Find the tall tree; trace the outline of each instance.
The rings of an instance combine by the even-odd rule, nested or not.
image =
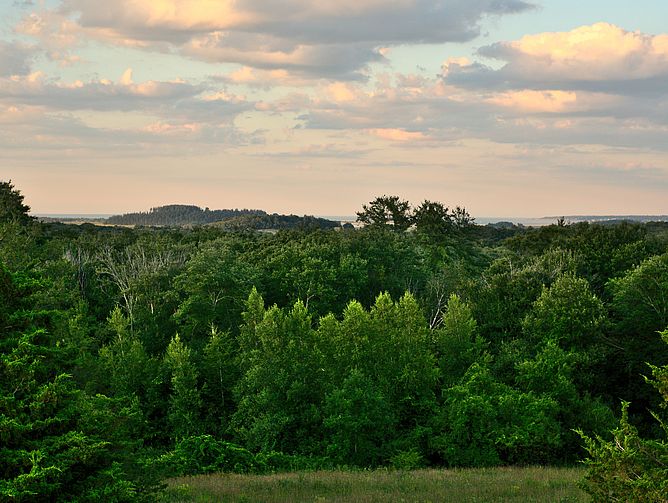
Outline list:
[[[166,351],[165,362],[171,373],[171,381],[172,387],[168,419],[172,432],[172,436],[176,441],[201,433],[200,415],[202,404],[200,393],[197,386],[197,370],[192,360],[191,350],[185,346],[177,333],[170,343]]]
[[[445,235],[454,228],[454,222],[448,208],[441,203],[426,200],[414,210],[413,220],[417,231],[431,237],[436,237]]]
[[[35,219],[29,215],[30,207],[24,204],[24,197],[17,188],[16,190],[10,179],[9,181],[0,181],[0,223],[4,223],[16,221],[22,224],[29,223]]]
[[[482,357],[485,347],[485,342],[477,333],[477,324],[468,305],[461,300],[456,294],[452,294],[449,299],[441,328],[433,331],[433,336],[436,348],[441,383],[446,386],[451,386],[457,383],[471,366]]]
[[[367,205],[363,205],[362,211],[357,212],[357,221],[372,227],[389,228],[399,232],[404,231],[410,227],[412,220],[409,201],[402,200],[397,196],[388,196],[384,195],[376,198]]]
[[[77,501],[134,501],[144,497],[149,500],[154,499],[138,479],[136,452],[141,415],[134,404],[110,399],[103,396],[89,397],[78,388],[68,371],[72,369],[74,352],[63,339],[44,327],[50,325],[48,314],[31,311],[31,292],[40,288],[40,279],[21,275],[13,276],[0,264],[0,316],[0,438],[0,500],[29,502],[48,501],[56,502]]]

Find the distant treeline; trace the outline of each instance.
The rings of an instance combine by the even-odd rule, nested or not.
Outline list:
[[[212,210],[192,205],[167,205],[159,207],[152,208],[147,212],[137,212],[109,217],[104,223],[115,225],[155,226],[190,226],[195,225],[218,224],[224,229],[235,230],[295,229],[300,228],[314,228],[327,229],[339,227],[340,223],[330,220],[309,216],[269,214],[262,210],[252,209],[226,209]]]
[[[107,223],[117,225],[169,226],[194,225],[203,225],[245,215],[266,215],[265,211],[253,209],[229,209],[211,210],[208,208],[203,209],[194,205],[181,205],[176,204],[152,208],[147,212],[138,212],[112,216],[106,220]]]

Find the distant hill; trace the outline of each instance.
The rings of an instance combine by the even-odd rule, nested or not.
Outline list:
[[[268,214],[263,210],[233,209],[211,210],[207,208],[203,209],[193,205],[168,205],[151,209],[147,212],[128,213],[107,218],[104,223],[112,225],[166,226],[215,225],[230,230],[254,230],[312,228],[330,229],[340,227],[340,222],[311,216]]]
[[[231,209],[211,210],[208,208],[203,209],[197,206],[191,205],[167,205],[164,206],[152,208],[147,212],[130,213],[112,216],[106,219],[105,223],[116,225],[172,226],[197,225],[203,225],[241,216],[250,215],[259,216],[267,214],[263,210],[235,209]]]

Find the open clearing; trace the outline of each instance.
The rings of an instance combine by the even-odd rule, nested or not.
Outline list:
[[[181,477],[168,481],[169,487],[163,502],[293,503],[298,502],[338,503],[349,502],[369,503],[392,502],[414,503],[439,502],[551,502],[572,503],[589,501],[587,495],[576,486],[585,471],[579,468],[529,467],[525,468],[505,468],[442,470],[396,471],[385,470],[352,472],[344,471],[332,471],[276,474],[263,476],[231,474],[219,474],[191,477]]]

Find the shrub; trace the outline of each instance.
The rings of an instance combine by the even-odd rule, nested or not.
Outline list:
[[[640,437],[636,428],[630,424],[628,417],[628,405],[626,401],[622,407],[622,415],[619,425],[612,433],[613,438],[610,442],[599,437],[591,438],[579,432],[585,442],[585,447],[590,456],[584,462],[588,468],[588,472],[581,484],[584,490],[591,494],[594,502],[632,501],[638,503],[668,503],[668,426],[657,414],[653,415],[659,422],[664,434],[664,439],[644,439]],[[668,407],[668,365],[661,367],[651,366],[654,380],[647,380],[657,388],[663,399],[662,408]],[[661,334],[664,341],[668,344],[668,329]]]
[[[176,443],[174,450],[160,457],[157,461],[169,475],[191,475],[218,472],[252,473],[259,471],[255,456],[248,450],[235,444],[217,439],[210,435],[200,435],[188,437]]]

